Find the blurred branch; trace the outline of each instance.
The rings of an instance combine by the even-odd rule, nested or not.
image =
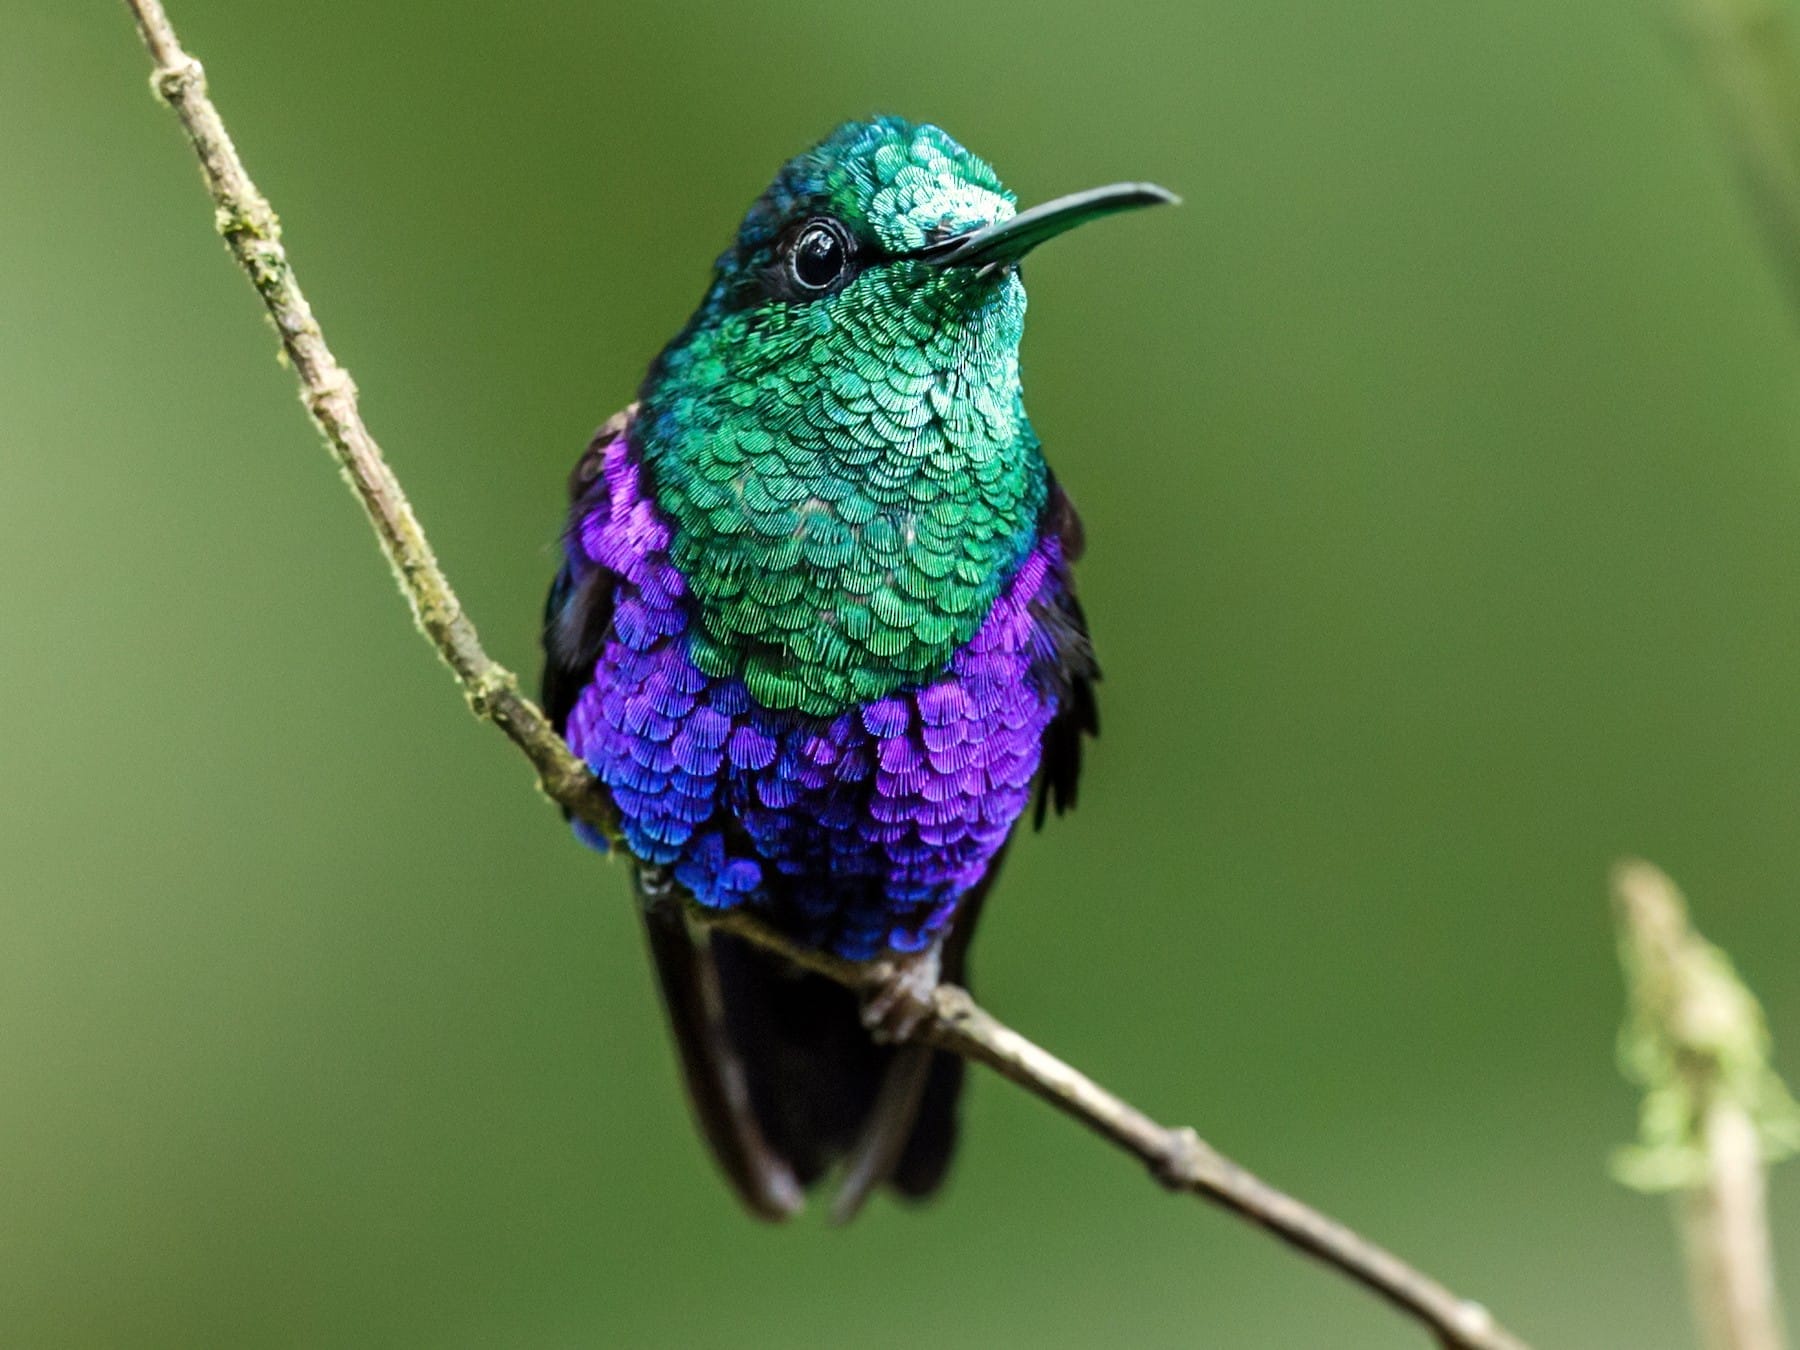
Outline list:
[[[1617,1155],[1614,1173],[1626,1184],[1645,1191],[1676,1191],[1695,1314],[1707,1350],[1780,1350],[1785,1343],[1772,1263],[1765,1202],[1765,1167],[1800,1148],[1800,1111],[1769,1064],[1770,1043],[1761,1009],[1725,955],[1692,929],[1683,897],[1666,875],[1646,862],[1626,861],[1615,867],[1612,882],[1628,996],[1628,1015],[1620,1040],[1621,1070],[1644,1090],[1638,1143]]]
[[[1767,1222],[1765,1167],[1800,1148],[1800,1111],[1769,1064],[1770,1047],[1762,1010],[1725,955],[1691,928],[1684,899],[1669,878],[1651,864],[1628,860],[1614,867],[1613,887],[1630,1008],[1620,1043],[1621,1068],[1644,1091],[1638,1144],[1617,1154],[1613,1171],[1623,1183],[1644,1191],[1676,1191],[1694,1315],[1706,1350],[1781,1350],[1786,1343]],[[1800,50],[1792,10],[1784,0],[1682,0],[1681,12],[1692,58],[1794,309],[1800,314]]]
[[[360,415],[355,387],[330,350],[291,269],[274,212],[249,177],[207,92],[202,67],[181,48],[159,0],[128,0],[155,65],[153,89],[174,108],[198,156],[220,232],[262,298],[300,382],[302,398],[364,508],[419,626],[461,682],[473,710],[505,732],[536,767],[543,792],[615,842],[620,842],[618,816],[603,789],[568,749],[539,708],[520,694],[516,677],[487,654],[432,551],[411,507]],[[1205,1144],[1193,1130],[1166,1128],[993,1018],[958,987],[938,988],[914,1035],[995,1070],[1141,1160],[1165,1187],[1194,1194],[1236,1213],[1360,1283],[1429,1329],[1442,1344],[1464,1350],[1525,1350],[1478,1305],[1465,1301],[1368,1240],[1261,1181]],[[746,914],[694,910],[698,919],[746,938],[851,988],[867,987],[881,972],[796,946]]]
[[[1796,308],[1800,310],[1800,44],[1796,41],[1793,12],[1783,0],[1682,0],[1682,18],[1693,58],[1768,243]]]

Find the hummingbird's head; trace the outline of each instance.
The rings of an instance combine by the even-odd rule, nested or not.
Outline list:
[[[929,250],[1011,219],[1016,213],[1015,199],[990,166],[933,125],[913,125],[895,117],[843,124],[821,143],[789,161],[749,211],[730,250],[719,261],[715,298],[728,309],[815,305],[842,318],[854,310],[914,307],[923,293],[944,321],[995,300],[1006,287],[1003,279],[977,286],[972,275],[927,262]]]
[[[1022,214],[992,168],[936,126],[881,117],[842,125],[817,145],[789,161],[747,213],[730,248],[718,260],[713,286],[680,343],[702,330],[731,329],[734,373],[747,379],[766,374],[770,363],[818,360],[817,340],[828,336],[840,355],[866,367],[891,356],[910,363],[923,347],[934,370],[977,379],[1015,367],[1025,298],[1016,264],[1030,248],[1076,225],[1113,212],[1175,199],[1164,190],[1143,184],[1122,184],[1065,197]]]

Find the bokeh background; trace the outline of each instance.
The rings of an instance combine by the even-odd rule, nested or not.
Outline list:
[[[1025,200],[1125,177],[1171,184],[1188,204],[1079,233],[1033,260],[1026,375],[1033,417],[1090,526],[1082,582],[1106,668],[1104,728],[1079,813],[1017,850],[978,949],[980,991],[997,1011],[1104,1080],[1485,1300],[1542,1347],[1682,1347],[1690,1342],[1666,1205],[1618,1189],[1604,1162],[1633,1129],[1634,1098],[1612,1067],[1620,999],[1603,877],[1615,854],[1640,850],[1672,869],[1765,1000],[1789,1073],[1800,1072],[1800,343],[1704,106],[1655,0],[1110,3],[691,4],[174,0],[174,17],[284,223],[301,277],[485,637],[528,671],[571,460],[699,297],[709,262],[779,161],[846,116],[887,109],[938,122],[994,161]],[[11,1346],[1412,1346],[1422,1342],[1385,1309],[1229,1218],[1159,1194],[1133,1166],[1007,1086],[977,1079],[955,1183],[928,1213],[879,1204],[851,1230],[757,1228],[734,1209],[689,1126],[621,875],[572,844],[507,744],[473,721],[408,622],[370,538],[300,411],[260,309],[215,239],[190,155],[119,4],[8,0],[0,76],[0,1340]],[[1774,1175],[1774,1219],[1791,1301],[1800,1302],[1800,1175]]]

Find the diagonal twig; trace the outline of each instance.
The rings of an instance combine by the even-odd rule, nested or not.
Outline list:
[[[154,62],[153,89],[174,108],[198,156],[220,232],[262,298],[300,382],[302,399],[360,500],[420,628],[458,678],[475,713],[497,725],[533,763],[545,794],[616,842],[620,838],[617,812],[604,790],[568,749],[542,711],[520,693],[516,676],[488,656],[434,555],[406,497],[361,418],[354,385],[332,353],[295,279],[273,210],[252,183],[207,92],[202,66],[181,48],[160,0],[127,0]],[[1139,1159],[1164,1186],[1203,1198],[1242,1216],[1364,1286],[1428,1329],[1441,1344],[1461,1350],[1526,1350],[1478,1304],[1467,1301],[1365,1238],[1269,1185],[1206,1145],[1192,1129],[1165,1127],[979,1008],[963,989],[945,986],[936,991],[915,1035],[931,1044],[988,1066]],[[851,987],[867,985],[870,969],[798,947],[747,914],[696,911],[697,918],[785,955],[790,961]]]

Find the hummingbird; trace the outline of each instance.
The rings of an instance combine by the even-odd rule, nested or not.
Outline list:
[[[1020,259],[1048,238],[1110,214],[1177,199],[1154,184],[1125,183],[1072,194],[1021,212],[991,167],[937,127],[887,116],[847,123],[785,165],[746,214],[692,317],[650,366],[635,402],[602,425],[571,473],[563,561],[545,606],[542,697],[548,716],[616,801],[656,972],[695,1117],[725,1176],[752,1215],[776,1221],[796,1213],[817,1181],[838,1174],[832,1218],[846,1221],[877,1188],[920,1199],[941,1186],[956,1142],[961,1059],[906,1039],[939,979],[967,984],[969,941],[1014,827],[1036,798],[1035,821],[1074,805],[1084,739],[1097,734],[1095,655],[1070,570],[1084,547],[1080,518],[1048,468],[1023,403],[1019,354],[1026,304]],[[884,972],[864,996],[691,919],[683,897],[706,909],[745,908],[796,942]],[[577,821],[576,835],[602,851],[608,841]]]

